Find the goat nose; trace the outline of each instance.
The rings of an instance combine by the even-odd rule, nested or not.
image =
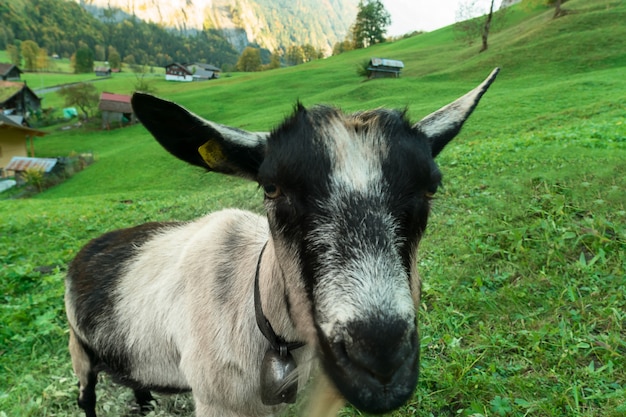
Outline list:
[[[369,323],[365,321],[354,323],[348,327],[348,336],[344,344],[346,355],[353,364],[365,370],[383,384],[389,383],[400,367],[407,363],[407,359],[412,358],[416,347],[417,336],[415,326],[404,321],[397,320],[392,322],[376,323]]]

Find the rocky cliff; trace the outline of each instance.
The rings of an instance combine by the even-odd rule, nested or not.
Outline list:
[[[334,43],[343,39],[355,19],[358,0],[170,0],[75,0],[96,16],[102,17],[108,9],[119,9],[128,15],[133,15],[143,20],[157,23],[165,27],[184,32],[206,29],[216,29],[222,32],[235,48],[241,52],[248,44],[256,44],[271,51],[293,45],[311,44],[328,52]]]

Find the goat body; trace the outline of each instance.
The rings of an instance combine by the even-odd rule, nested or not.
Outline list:
[[[257,181],[264,189],[267,218],[242,210],[223,210],[187,223],[150,223],[105,234],[85,245],[70,265],[66,281],[66,307],[70,328],[70,352],[80,388],[79,403],[88,417],[95,417],[95,387],[98,373],[105,370],[118,382],[132,388],[139,404],[144,410],[152,399],[150,391],[171,392],[192,391],[198,417],[270,416],[285,407],[264,402],[261,372],[266,353],[275,348],[259,329],[254,296],[257,276],[263,315],[281,340],[304,342],[306,346],[293,350],[299,387],[304,387],[320,363],[320,388],[314,391],[310,416],[332,416],[345,399],[366,412],[383,413],[400,406],[412,395],[418,380],[419,345],[415,309],[419,305],[420,281],[416,269],[417,246],[426,226],[431,199],[442,178],[433,158],[455,136],[497,74],[497,69],[475,90],[411,126],[403,113],[381,109],[347,115],[331,107],[297,108],[294,114],[271,133],[248,132],[204,120],[176,104],[137,92],[131,101],[138,118],[167,150],[184,161],[214,171]]]
[[[193,390],[198,416],[267,415],[277,410],[261,403],[258,384],[261,361],[270,344],[259,331],[253,313],[253,285],[257,260],[262,246],[269,238],[267,220],[249,212],[225,209],[189,223],[153,223],[109,233],[95,239],[82,249],[70,266],[67,281],[67,310],[71,328],[73,364],[83,390],[80,403],[90,409],[95,401],[93,390],[95,374],[101,370],[108,372],[119,382],[135,389],[139,401],[147,390],[174,392]],[[270,249],[261,264],[261,283],[264,311],[278,333],[287,337],[296,338],[282,298],[269,295],[284,293],[283,283]],[[299,363],[310,363],[311,348],[307,347],[294,352]],[[307,372],[300,372],[304,384]]]

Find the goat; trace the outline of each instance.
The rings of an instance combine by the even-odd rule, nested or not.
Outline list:
[[[267,217],[235,209],[221,210],[191,222],[151,223],[111,232],[89,242],[70,264],[67,275],[65,301],[70,330],[69,348],[80,391],[78,403],[88,417],[95,417],[95,387],[100,370],[109,373],[115,381],[132,388],[142,410],[153,400],[150,391],[169,392],[192,391],[197,417],[262,416],[278,414],[317,375],[319,389],[313,389],[309,416],[334,416],[345,401],[368,413],[384,413],[400,406],[412,396],[418,380],[419,344],[416,314],[422,284],[416,268],[417,245],[426,227],[431,201],[443,177],[433,159],[459,131],[499,72],[496,68],[482,84],[452,103],[411,125],[403,112],[382,109],[346,114],[334,107],[297,105],[292,115],[270,133],[250,132],[208,121],[171,102],[144,93],[134,93],[131,104],[140,121],[169,153],[189,163],[213,171],[256,181],[264,189]]]

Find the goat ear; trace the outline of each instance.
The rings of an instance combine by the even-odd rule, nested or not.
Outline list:
[[[479,86],[455,101],[447,105],[427,116],[412,126],[426,136],[430,142],[432,155],[433,157],[437,156],[440,152],[459,132],[464,123],[476,107],[481,98],[495,79],[500,69],[496,67],[487,78]]]
[[[175,156],[189,163],[212,171],[239,176],[250,179],[255,179],[260,165],[264,156],[267,133],[249,132],[235,128],[222,125],[208,121],[192,113],[175,103],[142,93],[136,93],[132,96],[131,103],[136,116],[164,148]]]

